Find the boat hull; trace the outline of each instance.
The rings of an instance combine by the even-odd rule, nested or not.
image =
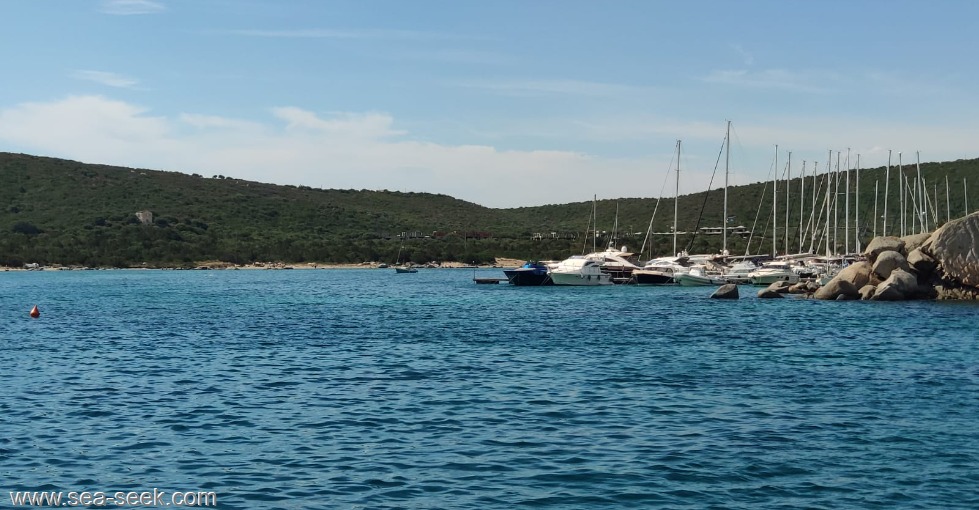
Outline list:
[[[673,272],[642,270],[636,270],[631,273],[637,285],[659,285],[674,284],[676,283]]]
[[[726,279],[692,274],[680,274],[675,277],[677,283],[682,286],[718,286],[727,283]]]
[[[610,285],[613,283],[609,274],[593,274],[565,273],[551,272],[549,276],[554,285],[565,286],[589,286]]]
[[[798,283],[799,279],[799,276],[794,274],[790,275],[786,274],[775,274],[771,275],[753,276],[749,278],[752,285],[765,286],[778,282]]]
[[[517,268],[503,271],[508,280],[509,284],[519,286],[531,286],[554,285],[545,269],[544,270]]]

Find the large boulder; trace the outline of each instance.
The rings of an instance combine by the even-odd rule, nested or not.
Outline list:
[[[851,264],[839,272],[833,279],[845,280],[853,286],[855,290],[860,288],[869,283],[871,279],[872,265],[866,261],[862,261]]]
[[[920,247],[929,239],[932,233],[928,233],[908,235],[900,238],[905,244],[902,253],[907,256],[912,251]]]
[[[776,281],[769,285],[766,289],[780,294],[785,293],[789,293],[791,288],[793,284],[786,281]]]
[[[788,288],[788,293],[793,294],[811,294],[817,290],[818,290],[818,285],[811,281],[803,281],[796,284],[792,285]]]
[[[757,297],[762,298],[784,298],[783,294],[775,290],[770,287],[758,290]]]
[[[979,213],[974,213],[965,217],[949,222],[932,234],[921,249],[936,260],[942,273],[946,278],[970,287],[979,287]]]
[[[852,283],[845,279],[841,279],[839,275],[821,287],[814,293],[813,297],[817,299],[826,300],[835,300],[840,298],[847,299],[860,299],[859,289]]]
[[[859,293],[861,297],[861,300],[868,300],[872,299],[876,291],[876,286],[872,285],[873,284],[869,284],[859,289]]]
[[[918,281],[915,275],[907,271],[899,269],[895,269],[891,274],[889,278],[876,287],[876,291],[871,299],[878,301],[894,301],[912,299],[916,297],[919,293]]]
[[[709,298],[716,299],[739,299],[739,295],[738,286],[735,284],[724,284],[719,287]]]
[[[864,251],[864,254],[870,262],[874,262],[881,253],[889,251],[903,252],[905,245],[905,241],[900,238],[892,236],[877,237],[872,240]]]
[[[893,270],[897,269],[901,269],[905,271],[910,271],[910,267],[904,256],[900,253],[895,251],[888,251],[880,253],[873,265],[873,273],[878,276],[881,280],[887,280],[890,276]]]
[[[937,261],[923,252],[923,251],[920,247],[910,251],[907,257],[907,263],[920,275],[930,275],[934,270],[937,264]]]

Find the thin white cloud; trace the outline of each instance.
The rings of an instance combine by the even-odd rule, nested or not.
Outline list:
[[[100,11],[107,14],[118,15],[134,15],[155,14],[163,12],[167,9],[164,4],[160,2],[151,0],[103,0],[100,7]]]
[[[561,95],[602,97],[607,96],[619,96],[629,93],[635,93],[643,91],[642,87],[621,84],[576,80],[498,80],[489,79],[485,80],[456,81],[448,85],[468,88],[481,89],[503,95],[520,96],[534,96],[560,94]]]
[[[577,150],[506,150],[486,144],[449,144],[417,141],[396,127],[395,118],[383,112],[317,114],[294,106],[272,108],[265,122],[191,113],[170,117],[156,115],[144,107],[99,96],[72,96],[57,101],[24,103],[0,110],[0,141],[9,149],[88,162],[206,174],[220,174],[255,181],[345,189],[380,189],[440,193],[492,207],[508,207],[588,201],[593,193],[603,198],[656,196],[662,191],[676,138],[702,136],[701,142],[686,144],[681,194],[707,189],[724,129],[723,123],[663,122],[660,128],[643,127],[657,120],[618,118],[616,122],[569,125],[570,131],[589,125],[595,137],[615,123],[620,132],[647,129],[647,155],[628,158],[602,157]],[[830,117],[809,119],[803,124],[789,117],[736,124],[732,136],[732,184],[764,181],[770,167],[773,144],[794,152],[793,160],[800,169],[802,160],[826,162],[825,146],[864,154],[862,165],[865,169],[886,162],[885,146],[904,151],[906,164],[914,150],[921,149],[923,161],[937,161],[976,156],[964,152],[979,135],[979,129],[969,125],[875,122],[868,119]],[[511,186],[506,183],[523,182],[530,177],[541,186]]]
[[[444,34],[405,30],[379,29],[347,29],[315,28],[313,29],[246,29],[218,30],[213,33],[239,36],[273,38],[316,39],[438,39],[452,37]]]
[[[91,70],[76,70],[71,76],[77,79],[91,81],[108,86],[120,88],[131,88],[138,84],[138,80],[115,73]]]
[[[710,73],[704,80],[709,83],[764,89],[778,89],[802,93],[825,94],[833,91],[826,84],[835,82],[834,76],[830,74],[819,74],[812,72],[795,72],[777,69],[773,69],[754,72],[742,69],[743,70],[717,70]]]
[[[752,54],[746,50],[739,44],[732,44],[731,47],[740,57],[744,65],[751,66],[754,62],[754,58]]]

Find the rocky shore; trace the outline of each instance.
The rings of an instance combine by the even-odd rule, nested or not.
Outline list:
[[[850,265],[842,270],[826,284],[817,288],[813,284],[802,283],[785,290],[810,295],[816,299],[831,300],[866,300],[895,301],[920,299],[969,300],[979,299],[979,212],[949,222],[933,232],[900,237],[878,237],[872,240],[864,252],[865,260]],[[761,292],[779,291],[771,288]]]

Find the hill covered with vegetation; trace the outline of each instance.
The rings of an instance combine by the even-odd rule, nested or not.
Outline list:
[[[0,264],[19,267],[25,263],[129,267],[187,266],[212,259],[241,264],[259,261],[354,263],[368,261],[395,262],[401,250],[403,259],[419,263],[431,261],[490,262],[496,257],[558,259],[614,243],[638,251],[650,229],[657,233],[646,246],[643,257],[672,253],[673,198],[626,198],[497,210],[442,195],[388,191],[323,189],[268,184],[230,178],[87,164],[66,160],[0,152]],[[979,201],[979,159],[922,164],[933,222],[964,215],[967,178],[970,197]],[[731,253],[771,253],[771,183],[757,183],[728,188],[730,226],[743,225],[754,231],[749,248],[748,239],[731,235],[728,246]],[[722,225],[723,191],[717,189],[679,197],[678,246],[694,253],[720,250],[720,235],[693,235],[698,228]],[[801,183],[798,178],[789,183],[789,249],[780,244],[779,252],[798,252],[799,223],[810,224],[813,179],[806,179],[806,192],[800,199]],[[864,239],[872,234],[874,183],[879,183],[878,217],[883,214],[884,168],[860,171],[860,220]],[[892,168],[889,226],[898,224],[897,171]],[[785,182],[779,187],[779,239],[785,238]],[[817,181],[817,207],[825,200],[825,185]],[[593,240],[592,208],[597,214],[598,240]],[[851,215],[856,209],[856,196],[851,196]],[[840,222],[843,216],[843,198],[840,194]],[[950,182],[946,199],[945,176]]]

